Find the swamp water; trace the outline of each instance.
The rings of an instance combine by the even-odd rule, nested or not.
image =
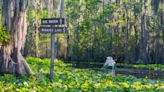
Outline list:
[[[116,76],[120,74],[125,75],[130,75],[134,76],[138,78],[145,78],[159,80],[157,79],[164,80],[164,71],[157,70],[147,69],[134,68],[130,67],[132,68],[126,67],[118,67],[116,66],[115,74],[114,75]],[[75,63],[74,62],[73,67],[77,68],[88,69],[92,69],[97,71],[110,72],[112,71],[110,69],[106,70],[102,69],[104,70],[101,69],[103,65],[104,64],[92,64],[84,63],[86,64],[80,63]]]

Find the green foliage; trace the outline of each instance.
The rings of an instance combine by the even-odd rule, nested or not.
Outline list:
[[[70,52],[72,51],[73,55],[71,56],[75,56],[78,55],[88,57],[92,59],[99,59],[103,60],[103,58],[107,56],[112,55],[117,58],[121,58],[126,59],[132,63],[134,63],[141,58],[139,54],[143,53],[139,51],[141,50],[141,44],[144,44],[140,41],[145,40],[145,48],[149,47],[149,51],[144,51],[149,55],[143,55],[145,56],[149,56],[145,58],[147,58],[153,56],[150,61],[147,62],[152,63],[161,63],[163,58],[163,56],[162,55],[158,55],[160,59],[157,62],[152,59],[157,58],[155,54],[159,53],[163,53],[163,48],[157,49],[156,48],[154,52],[154,48],[162,47],[163,43],[162,43],[164,39],[162,31],[163,27],[162,25],[163,7],[161,0],[114,0],[110,1],[106,0],[78,0],[74,1],[70,0],[65,1],[66,5],[65,12],[66,14],[69,18],[70,24],[69,22],[70,30],[70,36],[71,44],[70,44],[72,48]],[[145,33],[141,34],[142,28],[142,22],[146,22],[145,23],[145,29],[146,27]],[[93,52],[93,56],[86,56]],[[77,42],[74,40],[78,39],[79,41]],[[141,18],[145,18],[145,21],[142,20],[144,19]],[[90,49],[94,51],[89,51]],[[152,13],[155,12],[155,14]],[[157,34],[159,33],[160,35]],[[143,39],[146,38],[148,39]],[[143,62],[144,64],[144,59]]]
[[[142,12],[141,3],[137,2],[136,4],[135,2],[134,13],[136,14],[140,14],[141,10]]]
[[[81,92],[79,91],[86,92],[113,92],[137,92],[135,91],[144,92],[146,91],[151,92],[163,92],[164,88],[164,82],[162,81],[153,81],[145,78],[141,79],[138,79],[132,76],[128,76],[120,75],[113,77],[109,74],[102,72],[89,69],[79,69],[71,68],[69,64],[65,64],[61,61],[56,61],[55,64],[54,72],[55,76],[54,76],[53,80],[49,80],[49,75],[48,77],[50,60],[48,59],[42,59],[30,57],[26,59],[32,68],[33,72],[34,70],[34,75],[29,78],[26,76],[22,76],[21,80],[16,78],[16,77],[12,75],[8,75],[2,76],[0,78],[0,91],[3,92],[9,91],[12,92],[18,91],[16,92],[35,92],[33,91],[42,92]]]
[[[4,43],[8,42],[10,38],[7,32],[7,27],[6,26],[2,26],[2,16],[0,14],[0,44],[3,43]]]
[[[117,67],[118,66],[130,67],[135,68],[147,69],[156,70],[164,70],[164,65],[158,64],[151,64],[147,65],[141,64],[129,64],[117,63]]]
[[[96,59],[103,60],[107,56],[111,55],[117,58],[126,59],[123,57],[127,57],[128,61],[134,63],[138,60],[140,55],[135,55],[141,53],[140,51],[142,42],[140,42],[146,38],[148,38],[143,42],[147,42],[145,46],[149,47],[148,52],[146,53],[150,54],[144,56],[156,56],[152,54],[159,53],[163,53],[163,48],[153,50],[157,47],[158,40],[162,48],[163,42],[163,36],[162,32],[163,27],[161,19],[163,14],[163,6],[161,0],[145,0],[145,2],[142,0],[101,0],[64,0],[65,6],[64,10],[64,14],[66,19],[66,25],[68,26],[69,34],[57,36],[57,38],[61,39],[58,44],[59,47],[58,52],[59,52],[58,57],[64,57],[67,45],[67,40],[69,44],[68,47],[69,56],[72,59],[79,57],[80,60],[84,59]],[[46,0],[42,1],[42,3],[38,0],[34,0],[29,3],[29,8],[27,13],[27,17],[29,30],[27,34],[27,40],[26,46],[30,55],[33,55],[33,52],[37,52],[36,49],[37,45],[39,45],[39,49],[38,53],[43,57],[45,57],[46,49],[49,53],[50,44],[50,40],[46,40],[50,38],[50,35],[42,34],[37,35],[38,28],[40,27],[40,19],[48,17],[47,7],[46,3]],[[145,19],[147,36],[151,37],[145,37],[146,35],[142,38],[141,31],[142,17],[144,13]],[[159,61],[150,60],[151,63],[161,63],[163,58],[161,54]],[[56,8],[51,10],[52,18],[58,15],[54,12]],[[155,13],[157,14],[153,14],[153,10]],[[157,35],[159,31],[160,35]],[[153,59],[157,57],[152,57]]]
[[[0,25],[0,43],[5,43],[9,41],[10,37],[7,32],[7,30],[6,26],[1,27]]]

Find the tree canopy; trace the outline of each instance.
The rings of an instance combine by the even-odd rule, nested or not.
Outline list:
[[[81,60],[79,61],[92,60],[101,61],[105,59],[106,56],[112,56],[118,60],[118,62],[137,63],[163,63],[164,57],[163,58],[164,48],[164,19],[163,0],[87,0],[64,0],[64,16],[63,16],[66,20],[66,24],[68,32],[66,35],[57,35],[57,40],[56,44],[57,52],[57,58],[64,58],[68,60]],[[25,47],[23,54],[26,56],[49,57],[50,55],[50,35],[40,34],[39,30],[41,18],[48,18],[48,13],[51,13],[50,17],[52,18],[59,17],[60,10],[60,0],[28,0],[27,25],[27,33]],[[7,41],[11,38],[6,32],[6,27],[1,25],[0,35],[0,42],[1,44]],[[49,11],[48,7],[52,7]]]

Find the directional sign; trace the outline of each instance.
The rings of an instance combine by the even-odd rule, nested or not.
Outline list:
[[[40,29],[40,33],[49,33],[56,34],[65,33],[65,27],[41,27]]]
[[[46,19],[41,19],[41,24],[44,25],[60,25],[65,23],[65,19],[63,18],[46,18],[48,19],[44,18]]]

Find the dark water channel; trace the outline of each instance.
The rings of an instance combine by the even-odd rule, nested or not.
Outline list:
[[[118,66],[117,68],[116,66],[115,75],[121,74],[128,75],[132,75],[138,78],[142,78],[157,79],[162,79],[163,81],[164,77],[164,71],[156,70],[152,70],[140,68],[126,67],[122,67]],[[86,64],[82,63],[75,63],[71,65],[76,68],[89,69],[93,69],[97,71],[104,71],[100,68],[104,65],[102,64],[90,64],[84,63]]]

